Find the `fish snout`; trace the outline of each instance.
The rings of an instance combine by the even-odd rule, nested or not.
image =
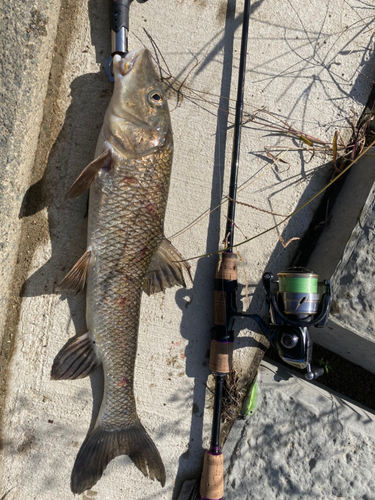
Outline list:
[[[142,67],[148,67],[152,64],[151,55],[148,49],[142,48],[127,53],[125,57],[121,57],[118,53],[113,56],[113,69],[115,74],[116,72],[118,77],[122,77],[128,75],[131,71],[136,65]]]

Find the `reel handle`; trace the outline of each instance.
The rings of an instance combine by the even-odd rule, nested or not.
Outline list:
[[[324,374],[324,368],[309,364],[307,367],[307,373],[305,374],[305,378],[310,381],[316,379]]]

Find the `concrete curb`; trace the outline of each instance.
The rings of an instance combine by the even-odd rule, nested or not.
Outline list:
[[[42,120],[44,105],[52,59],[54,42],[56,37],[61,0],[39,0],[36,5],[30,2],[3,2],[0,11],[1,40],[0,47],[0,57],[3,63],[1,90],[2,94],[0,133],[0,159],[2,167],[0,173],[0,205],[1,223],[0,246],[1,255],[0,262],[0,337],[1,339],[8,307],[9,288],[14,272],[22,223],[19,218],[22,201],[30,182]]]
[[[374,327],[375,323],[375,314],[373,306],[375,299],[375,289],[373,285],[374,263],[375,263],[373,233],[374,222],[375,190],[374,148],[372,148],[365,157],[360,158],[357,164],[353,166],[337,198],[330,218],[319,239],[318,244],[310,258],[308,267],[318,273],[321,278],[331,279],[333,291],[333,305],[327,327],[320,329],[313,328],[311,332],[315,342],[374,373],[375,341]]]

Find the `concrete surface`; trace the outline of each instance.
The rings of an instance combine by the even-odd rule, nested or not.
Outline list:
[[[0,81],[1,102],[0,125],[0,207],[1,221],[0,244],[1,255],[0,260],[0,335],[2,335],[6,318],[8,297],[17,257],[21,223],[18,216],[25,191],[29,186],[43,113],[44,101],[47,89],[61,0],[41,0],[36,3],[32,2],[2,2],[0,8],[0,30],[1,34],[0,47],[1,72]]]
[[[336,393],[326,391],[324,387],[316,383],[311,384],[283,367],[263,361],[261,367],[263,379],[261,405],[253,416],[236,422],[224,447],[225,459],[225,500],[280,500],[309,499],[374,500],[375,492],[375,414]]]
[[[312,329],[313,340],[319,344],[374,373],[375,373],[375,313],[373,304],[375,303],[374,268],[375,259],[374,250],[375,196],[375,148],[371,149],[368,156],[360,159],[357,165],[353,167],[336,200],[329,222],[322,232],[317,245],[309,261],[308,267],[321,276],[332,280],[333,294],[333,305],[327,327],[320,329]]]
[[[66,190],[92,157],[101,122],[112,91],[101,66],[110,52],[107,25],[107,6],[100,0],[70,0],[61,12],[44,111],[44,120],[37,148],[43,158],[36,158],[31,185],[24,197],[22,191],[14,210],[22,216],[21,243],[14,275],[22,285],[20,307],[8,322],[11,335],[2,429],[3,444],[0,494],[9,499],[71,499],[70,475],[76,454],[90,424],[93,400],[96,409],[100,402],[100,372],[90,380],[53,382],[49,378],[53,358],[69,337],[84,330],[84,296],[60,296],[55,293],[55,285],[84,252],[86,235],[86,200],[65,201]],[[218,250],[223,234],[226,208],[216,211],[183,233],[177,234],[209,209],[214,209],[228,190],[234,106],[236,87],[243,2],[210,2],[190,0],[158,0],[144,4],[132,3],[130,49],[151,43],[143,31],[145,26],[157,43],[173,76],[181,82],[187,78],[179,94],[169,91],[175,142],[175,154],[166,222],[166,234],[187,259]],[[374,17],[355,2],[318,0],[310,10],[301,0],[261,1],[253,3],[245,100],[247,117],[263,107],[300,130],[330,142],[336,129],[346,141],[352,132],[349,117],[360,116],[371,88],[370,73],[373,65],[371,23]],[[212,295],[215,257],[191,260],[195,286],[186,290],[173,290],[143,300],[135,388],[140,417],[161,452],[167,470],[167,482],[165,488],[144,478],[127,457],[116,458],[109,466],[100,482],[81,498],[149,500],[177,498],[183,479],[198,476],[211,427],[211,401],[205,385],[209,373],[207,355],[213,318]],[[278,214],[287,215],[317,192],[331,176],[328,154],[301,150],[302,143],[278,132],[268,124],[251,121],[243,128],[239,184],[254,182],[239,194],[239,200],[258,209],[238,205],[236,242],[255,235],[284,219]],[[242,262],[239,273],[241,302],[255,312],[263,307],[264,298],[259,282],[265,268],[275,272],[285,267],[314,213],[315,202],[273,231],[239,248]],[[244,377],[265,350],[263,337],[252,330],[254,326],[241,320],[237,324],[235,367]],[[264,148],[274,155],[289,148],[278,167],[273,165]],[[275,118],[265,115],[273,125],[281,125]],[[58,6],[50,4],[56,18]],[[7,264],[13,272],[12,260],[8,258]],[[24,166],[24,176],[32,175]],[[31,10],[34,1],[25,3]]]

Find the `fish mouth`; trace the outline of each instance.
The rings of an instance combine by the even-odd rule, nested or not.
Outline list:
[[[123,77],[129,74],[135,65],[136,62],[141,55],[142,49],[139,49],[128,53],[125,57],[121,57],[118,53],[113,56],[113,69],[117,72],[119,76]]]

